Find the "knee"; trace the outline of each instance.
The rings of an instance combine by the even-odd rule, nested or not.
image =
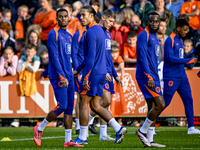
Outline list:
[[[101,106],[105,107],[104,108],[108,107],[111,103],[111,99],[109,98],[104,98],[106,99],[102,99],[101,104]]]
[[[96,104],[94,103],[90,103],[90,107],[92,110],[93,111],[96,113],[98,113],[101,106],[101,105]]]

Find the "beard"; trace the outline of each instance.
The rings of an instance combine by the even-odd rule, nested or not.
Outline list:
[[[156,32],[160,29],[159,28],[155,29],[153,29],[149,27],[150,32],[154,33],[158,33]]]
[[[140,27],[141,26],[135,26],[137,25],[133,26],[133,28],[136,32]]]

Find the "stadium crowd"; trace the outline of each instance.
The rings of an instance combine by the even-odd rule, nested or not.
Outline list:
[[[190,28],[184,40],[185,58],[196,57],[200,56],[200,2],[196,0],[190,0],[186,1],[182,0],[149,0],[151,1],[143,0],[123,0],[125,1],[117,0],[88,0],[84,1],[52,0],[35,0],[31,1],[25,0],[2,0],[0,6],[0,38],[1,36],[0,45],[0,76],[4,76],[8,74],[15,75],[17,71],[20,73],[21,69],[19,69],[22,61],[30,62],[29,69],[30,71],[34,72],[38,70],[39,66],[45,69],[42,74],[42,78],[48,76],[48,60],[47,37],[48,33],[56,26],[56,10],[59,8],[65,8],[69,13],[70,18],[66,29],[71,33],[72,37],[75,33],[75,32],[82,28],[79,12],[82,6],[91,5],[97,13],[97,19],[101,19],[102,10],[109,9],[115,12],[116,18],[113,27],[109,29],[111,34],[112,44],[112,54],[113,62],[121,68],[126,67],[136,67],[137,60],[136,49],[137,35],[147,26],[146,22],[148,14],[155,11],[161,16],[161,23],[157,34],[160,44],[160,50],[159,61],[163,61],[164,55],[164,43],[168,36],[172,33],[175,28],[176,20],[183,18],[189,22]],[[27,51],[32,46],[34,50],[33,55],[28,57]],[[186,65],[187,68],[192,69],[194,65]],[[37,59],[30,60],[35,57]],[[26,68],[24,65],[22,70]],[[30,66],[32,62],[32,68]]]

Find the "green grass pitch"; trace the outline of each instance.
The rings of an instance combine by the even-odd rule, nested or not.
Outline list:
[[[12,141],[0,141],[0,150],[6,150],[11,149],[18,150],[23,149],[27,150],[32,149],[53,150],[64,149],[89,149],[93,150],[97,149],[104,150],[110,150],[114,149],[119,150],[133,149],[138,150],[144,149],[143,145],[140,141],[135,134],[135,131],[139,128],[133,127],[127,127],[128,132],[125,137],[123,142],[120,144],[116,144],[112,141],[107,141],[99,142],[99,135],[95,135],[91,134],[88,139],[90,143],[83,148],[63,148],[64,140],[64,128],[46,128],[43,133],[41,147],[36,146],[33,140],[33,128],[29,127],[25,128],[6,128],[2,127],[0,130],[0,140],[5,137],[9,137]],[[199,135],[187,135],[187,127],[156,127],[156,133],[157,133],[154,137],[154,142],[166,145],[166,148],[144,148],[147,149],[154,150],[165,149],[169,149],[173,150],[177,149],[186,150],[195,150],[200,149],[200,142]],[[111,127],[108,127],[108,134],[115,138],[115,132]],[[75,139],[78,135],[75,135],[75,128],[73,128],[73,133],[72,138]],[[99,128],[95,128],[98,130],[99,132]]]

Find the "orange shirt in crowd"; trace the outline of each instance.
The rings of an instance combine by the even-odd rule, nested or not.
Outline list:
[[[118,65],[114,65],[117,69],[118,66],[119,64],[125,61],[123,60],[122,56],[118,55],[117,59],[113,60],[113,62],[114,64],[117,63]]]
[[[23,22],[19,20],[17,20],[15,26],[15,31],[19,32],[17,33],[19,34],[15,35],[15,39],[22,38],[24,38],[24,33]]]
[[[68,22],[67,29],[69,33],[73,36],[78,30],[82,28],[82,24],[81,23],[77,17],[76,17],[74,18],[73,18]]]
[[[191,4],[187,1],[183,3],[180,10],[180,14],[191,13],[195,11],[196,9],[200,9],[200,2],[198,1],[193,1]],[[191,27],[195,30],[200,29],[200,22],[199,18],[200,14],[199,16],[194,16],[189,19],[189,23],[190,27]]]
[[[128,43],[124,43],[123,50],[123,56],[128,56],[130,58],[135,58],[136,60],[137,56],[136,51],[136,46],[134,47],[130,47]]]
[[[55,27],[57,23],[56,18],[56,11],[52,9],[50,12],[44,13],[39,12],[34,20],[33,24],[39,24],[42,29],[41,35],[41,39],[43,40],[47,40],[47,36],[50,31]]]

